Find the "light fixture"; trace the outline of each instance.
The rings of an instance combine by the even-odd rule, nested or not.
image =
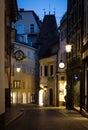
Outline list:
[[[21,62],[17,62],[14,64],[16,72],[20,72],[22,68],[22,63]]]
[[[69,53],[70,53],[72,48],[72,44],[66,44],[65,48],[66,46],[66,52]]]
[[[39,105],[42,106],[43,106],[43,96],[44,90],[42,89],[40,89],[39,94]]]
[[[59,68],[63,69],[65,66],[65,64],[62,60],[62,53],[61,55],[61,59],[59,64]]]
[[[75,81],[76,80],[78,80],[78,75],[76,73],[74,76]]]
[[[47,89],[45,86],[44,89],[45,93]]]
[[[59,64],[59,68],[63,69],[65,66],[64,62],[61,60]]]
[[[17,72],[20,72],[21,70],[20,66],[19,68],[18,66],[16,69]]]

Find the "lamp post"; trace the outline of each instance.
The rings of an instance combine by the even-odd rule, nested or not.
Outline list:
[[[81,69],[82,65],[81,55],[80,54],[80,58],[79,55],[75,55],[77,56],[73,55],[77,52],[73,53],[73,54],[72,57],[70,57],[69,56],[71,52],[73,52],[72,49],[72,47],[76,47],[75,44],[66,44],[67,60],[67,108],[69,108],[70,106],[71,109],[76,106],[79,107],[80,107],[80,111],[81,113],[82,101],[82,71],[81,73],[82,67]],[[77,98],[74,97],[77,96]],[[81,54],[81,50],[80,53]],[[70,59],[69,61],[69,57]],[[77,85],[77,89],[76,87]],[[74,56],[76,57],[73,57]],[[78,105],[79,104],[81,105]]]
[[[68,80],[68,59],[69,53],[71,53],[72,48],[72,44],[66,44],[65,49],[66,49],[67,57],[67,72],[66,70],[67,78],[67,83],[66,88],[67,92],[66,99],[66,107],[67,109],[71,109],[71,104],[70,102],[71,98],[70,100],[71,96],[70,97],[71,93],[71,87]]]

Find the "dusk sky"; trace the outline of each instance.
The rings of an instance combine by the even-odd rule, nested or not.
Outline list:
[[[38,15],[41,20],[43,20],[44,16],[44,9],[47,15],[48,13],[49,15],[49,10],[51,15],[52,13],[53,15],[55,10],[55,13],[58,26],[60,21],[60,20],[64,13],[66,12],[67,8],[67,0],[17,0],[18,4],[18,10],[20,8],[24,8],[26,10],[34,10],[37,15]]]

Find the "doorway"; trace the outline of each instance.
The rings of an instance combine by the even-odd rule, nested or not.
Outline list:
[[[50,88],[49,93],[49,97],[50,101],[49,99],[50,103],[48,104],[53,105],[53,92],[52,88]]]

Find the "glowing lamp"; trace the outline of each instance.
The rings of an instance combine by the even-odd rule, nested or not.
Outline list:
[[[66,52],[69,53],[71,52],[72,46],[71,44],[66,44]]]
[[[59,68],[63,69],[65,66],[64,62],[61,60],[59,64]]]
[[[15,69],[17,70],[15,71],[20,72],[21,70],[21,68],[19,67]]]

